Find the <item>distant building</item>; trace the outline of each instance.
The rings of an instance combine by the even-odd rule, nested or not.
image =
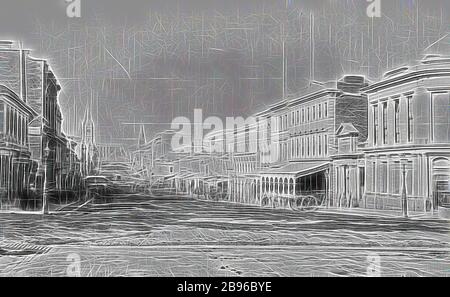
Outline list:
[[[127,151],[123,145],[121,144],[110,144],[102,143],[97,145],[96,144],[98,153],[99,163],[105,162],[116,161],[129,161],[129,156]]]

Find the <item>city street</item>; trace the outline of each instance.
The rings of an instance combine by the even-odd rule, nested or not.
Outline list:
[[[431,218],[419,217],[408,219],[389,217],[328,213],[324,211],[303,213],[213,202],[191,200],[186,198],[153,198],[136,196],[118,196],[105,202],[96,201],[70,211],[64,211],[44,216],[37,214],[0,214],[0,276],[64,276],[79,271],[80,276],[359,276],[370,274],[373,268],[383,276],[445,276],[450,274],[449,244],[450,222]]]

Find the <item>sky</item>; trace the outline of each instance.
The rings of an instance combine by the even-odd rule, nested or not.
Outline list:
[[[312,81],[326,82],[338,79],[345,74],[362,74],[372,81],[379,79],[386,70],[417,62],[427,53],[449,54],[450,0],[381,0],[381,18],[369,18],[365,12],[369,3],[364,0],[250,0],[163,0],[81,0],[81,18],[69,18],[66,14],[67,3],[63,0],[2,0],[0,7],[0,39],[21,40],[24,46],[33,50],[32,56],[46,58],[59,79],[62,89],[59,99],[64,118],[64,129],[67,134],[78,135],[86,106],[92,105],[98,141],[104,143],[122,143],[129,146],[136,143],[141,124],[145,127],[147,138],[162,130],[169,128],[172,119],[178,116],[193,117],[194,108],[202,108],[204,116],[249,116],[282,98],[283,40],[285,45],[286,73],[286,97],[305,93]]]

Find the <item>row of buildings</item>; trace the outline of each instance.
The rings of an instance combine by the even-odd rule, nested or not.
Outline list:
[[[64,134],[62,130],[62,123],[63,119],[58,101],[58,94],[61,88],[51,68],[46,60],[33,58],[30,54],[30,50],[24,49],[19,45],[10,41],[0,41],[0,210],[36,210],[43,207],[43,197],[56,200],[69,199],[81,187],[82,177],[92,170],[93,165],[86,160],[92,160],[92,153],[95,149],[92,144],[88,135],[83,135],[82,140]],[[83,124],[83,130],[93,130],[93,124],[92,119],[86,118]]]
[[[253,123],[248,122],[242,127],[234,127],[232,131],[233,139],[232,146],[223,144],[223,152],[208,151],[208,147],[217,143],[203,144],[204,150],[174,150],[171,145],[171,139],[178,131],[168,130],[160,133],[150,141],[141,141],[134,157],[156,187],[170,188],[177,192],[234,202],[295,208],[306,202],[304,197],[313,196],[319,204],[330,207],[345,208],[360,207],[377,209],[430,212],[449,202],[450,184],[450,57],[429,55],[413,66],[407,66],[387,72],[379,82],[369,82],[362,76],[348,75],[331,85],[321,85],[313,86],[303,94],[284,99],[255,114]],[[217,133],[219,137],[209,139],[214,142],[229,137],[230,129]],[[256,139],[249,136],[252,129],[256,129]],[[235,149],[238,144],[244,144],[244,151]]]

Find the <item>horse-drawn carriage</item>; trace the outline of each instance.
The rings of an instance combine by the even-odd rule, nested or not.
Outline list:
[[[318,209],[326,204],[326,196],[324,191],[316,191],[312,192],[297,194],[292,197],[271,196],[265,195],[261,198],[261,206],[266,207],[270,207],[275,208],[279,207],[286,206],[293,210],[302,211],[314,211]]]

